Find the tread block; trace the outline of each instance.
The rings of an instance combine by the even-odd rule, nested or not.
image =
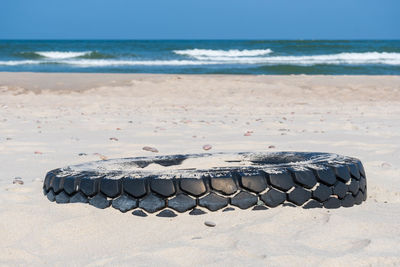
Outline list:
[[[332,188],[325,185],[324,184],[320,184],[312,193],[312,197],[317,200],[322,201],[323,201],[327,200],[332,193]]]
[[[137,207],[138,205],[138,201],[135,199],[131,197],[126,194],[123,194],[117,198],[112,200],[112,207],[119,210],[124,213]]]
[[[144,179],[134,178],[124,178],[122,183],[124,192],[125,192],[134,197],[139,198],[143,196],[147,193],[146,188],[146,184]]]
[[[168,200],[168,207],[169,207],[179,212],[184,212],[193,208],[196,206],[196,200],[190,197],[185,194],[179,194],[173,198]]]
[[[176,217],[177,215],[177,214],[173,212],[174,211],[167,209],[165,209],[163,210],[155,216],[160,217]]]
[[[190,214],[188,215],[202,215],[208,213],[200,209],[196,208],[194,209],[188,213]]]
[[[345,196],[347,191],[348,191],[348,188],[346,184],[345,186],[345,184],[341,182],[337,182],[337,183],[333,188],[333,193],[339,197],[341,199]]]
[[[96,194],[94,197],[89,200],[89,204],[97,208],[103,209],[109,207],[111,205],[111,201],[107,199],[107,197],[101,193]]]
[[[269,191],[265,193],[260,196],[261,200],[268,206],[271,207],[275,207],[283,203],[286,199],[286,193],[281,192],[275,189],[270,189]]]
[[[352,207],[355,203],[355,199],[352,194],[348,193],[343,199],[342,202],[342,206],[345,207]]]
[[[180,181],[180,188],[184,191],[194,196],[199,196],[203,195],[206,191],[206,188],[203,179],[185,178]]]
[[[323,204],[320,202],[316,200],[313,199],[309,201],[302,207],[305,209],[318,208],[322,208]]]
[[[315,172],[317,175],[318,180],[323,183],[329,185],[334,185],[336,182],[336,176],[332,168],[327,168],[325,169],[315,169]]]
[[[298,183],[309,189],[313,188],[317,182],[316,178],[312,171],[311,170],[307,170],[299,171],[295,170],[297,171],[293,171],[294,176],[294,180]]]
[[[360,178],[360,173],[358,167],[359,166],[355,163],[350,164],[348,165],[350,172],[351,176],[355,177],[358,181]]]
[[[150,184],[151,188],[152,191],[157,193],[165,197],[167,197],[172,196],[175,192],[175,188],[173,180],[169,179],[153,179],[155,180],[151,180]]]
[[[63,190],[63,180],[65,180],[61,177],[55,176],[52,181],[52,187],[55,194],[57,194]]]
[[[292,203],[288,202],[285,202],[285,204],[284,202],[282,206],[285,207],[298,207]]]
[[[257,193],[261,192],[266,189],[267,185],[265,175],[263,174],[258,174],[260,175],[244,176],[240,175],[241,185],[245,188],[253,192]]]
[[[101,179],[100,184],[100,191],[107,196],[112,198],[118,196],[121,192],[121,184],[120,180],[113,179],[109,179],[103,178],[105,179]]]
[[[288,194],[288,200],[293,203],[299,206],[303,205],[303,204],[311,198],[311,192],[300,187],[298,187],[296,188]]]
[[[235,193],[237,191],[237,187],[232,177],[220,177],[216,178],[212,177],[210,181],[211,181],[211,187],[217,191],[218,191],[226,195],[230,195]]]
[[[246,209],[257,204],[258,198],[258,197],[245,191],[241,191],[231,199],[231,204],[238,207],[242,209]]]
[[[70,203],[88,203],[89,201],[85,195],[81,192],[78,192],[74,194],[70,199]]]
[[[69,203],[70,199],[70,197],[63,191],[60,192],[60,193],[56,195],[55,199],[57,203],[62,204]]]
[[[364,193],[366,190],[366,179],[363,177],[361,177],[359,182],[360,190],[362,190]]]
[[[269,182],[272,186],[284,191],[286,191],[293,187],[294,185],[294,183],[290,173],[286,172],[282,172],[284,173],[274,174],[269,174]]]
[[[364,198],[364,195],[361,190],[356,194],[355,199],[355,204],[360,205],[362,202]]]
[[[205,207],[211,211],[215,211],[220,209],[228,205],[228,199],[218,195],[214,193],[211,193],[206,196],[200,199],[199,200],[199,205],[203,207]]]
[[[149,194],[149,195],[139,201],[139,207],[143,209],[148,212],[153,213],[165,207],[165,200],[153,194]]]
[[[81,179],[80,184],[80,191],[84,193],[85,195],[90,197],[95,195],[98,191],[98,185],[99,179],[91,179],[89,178],[85,177]]]
[[[132,213],[133,215],[141,217],[147,217],[148,215],[144,212],[141,210],[134,210]]]
[[[363,201],[366,201],[367,199],[367,188],[366,188],[364,193],[363,194]]]
[[[257,205],[253,207],[252,210],[256,211],[261,210],[268,210],[268,208],[266,206],[262,205]]]
[[[365,171],[363,165],[360,161],[357,161],[357,165],[360,173],[365,179],[366,176]]]
[[[336,175],[338,178],[339,179],[346,183],[347,182],[349,181],[351,177],[350,174],[348,167],[343,165],[338,165],[340,166],[335,166],[333,167]]]
[[[51,171],[47,173],[44,181],[44,187],[46,190],[47,191],[51,188],[52,180],[55,176],[55,174]]]
[[[76,183],[76,178],[72,176],[70,177],[66,177],[64,180],[64,185],[63,183],[64,190],[67,194],[72,195],[75,191],[76,193],[75,181]]]
[[[328,200],[323,203],[323,206],[328,209],[335,209],[340,207],[341,205],[341,201],[338,199],[334,197],[330,197]]]
[[[354,195],[356,195],[359,190],[360,186],[359,181],[353,178],[352,177],[350,184],[348,186],[348,190]]]
[[[46,196],[47,196],[48,200],[52,202],[55,201],[55,195],[53,189],[50,189]]]
[[[223,208],[222,212],[226,212],[233,211],[236,209],[232,207],[228,207],[224,209]]]

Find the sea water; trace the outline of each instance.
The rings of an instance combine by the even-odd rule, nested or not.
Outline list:
[[[400,75],[400,40],[364,40],[356,41],[344,40],[340,41],[316,40],[293,41],[275,40],[111,40],[104,41],[98,40],[85,41],[81,40],[45,41],[17,40],[0,40],[0,71],[25,72],[101,72],[124,73],[179,73],[202,74],[331,74],[348,75],[355,74],[378,75]]]

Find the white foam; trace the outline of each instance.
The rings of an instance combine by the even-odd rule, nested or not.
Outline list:
[[[198,56],[207,57],[228,57],[255,56],[259,56],[266,55],[273,52],[272,51],[271,49],[267,49],[245,50],[221,50],[199,49],[189,49],[187,50],[174,50],[173,52],[176,54],[189,56],[194,57],[200,57]]]
[[[25,65],[36,64],[40,64],[40,61],[28,60],[23,60],[15,61],[17,60],[12,60],[10,61],[0,61],[0,67],[1,65],[10,66]]]
[[[366,65],[370,64],[387,65],[400,65],[400,53],[372,52],[364,53],[343,53],[327,55],[293,56],[241,57],[229,57],[221,56],[211,57],[198,56],[192,60],[123,60],[101,59],[70,59],[66,58],[60,59],[30,60],[12,61],[0,61],[0,65],[10,66],[36,64],[60,64],[73,65],[77,67],[90,67],[135,66],[186,66],[227,64],[272,65],[316,65],[320,64],[339,65]]]
[[[254,64],[277,65],[316,65],[320,64],[339,65],[358,65],[375,64],[396,65],[400,65],[400,53],[388,53],[368,52],[366,53],[344,53],[328,55],[298,56],[285,56],[263,57],[228,57],[220,56],[211,58],[199,56],[194,60],[152,60],[148,61],[118,60],[72,60],[66,61],[63,63],[85,67],[108,66],[179,66],[202,65],[235,64]]]
[[[65,59],[78,57],[90,54],[91,53],[90,51],[82,52],[75,52],[69,51],[65,52],[57,51],[44,51],[42,52],[34,52],[37,54],[44,57],[52,59]]]
[[[367,52],[365,53],[343,53],[327,55],[297,56],[284,56],[262,57],[215,57],[211,58],[203,56],[197,56],[196,59],[200,61],[209,61],[230,64],[259,64],[280,65],[284,64],[293,65],[305,65],[328,64],[336,65],[347,64],[361,65],[370,64],[400,65],[400,53],[391,53]]]

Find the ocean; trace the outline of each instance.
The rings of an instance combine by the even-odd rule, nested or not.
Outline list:
[[[346,75],[400,75],[400,40],[364,40],[356,41],[344,40],[340,41],[316,40],[300,40],[296,41],[276,40],[129,40],[88,40],[39,41],[25,40],[0,40],[0,71],[15,72],[86,72],[115,73],[153,73],[208,74],[323,74]]]

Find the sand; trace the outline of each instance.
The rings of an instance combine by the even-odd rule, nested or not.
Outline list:
[[[400,76],[282,76],[81,74],[0,73],[0,266],[150,266],[210,265],[215,266],[331,266],[400,265]],[[215,212],[200,216],[182,215],[169,219],[152,216],[142,218],[110,208],[102,210],[83,204],[58,205],[47,200],[42,193],[43,177],[48,170],[67,165],[108,158],[162,155],[180,153],[201,153],[207,144],[213,147],[206,152],[269,151],[316,151],[337,153],[360,158],[366,169],[369,195],[367,201],[359,206],[334,210],[281,207],[264,211],[236,210],[232,212]],[[142,150],[145,145],[156,148],[158,153]],[[24,184],[13,184],[14,177],[21,177]],[[204,226],[205,221],[215,222],[215,227]]]

